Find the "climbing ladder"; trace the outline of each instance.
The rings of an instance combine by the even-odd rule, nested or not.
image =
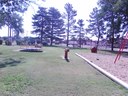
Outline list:
[[[116,61],[120,59],[122,53],[124,48],[127,43],[128,39],[128,32],[126,32],[126,36],[125,37],[121,42],[120,48],[116,57],[114,63],[116,63]]]

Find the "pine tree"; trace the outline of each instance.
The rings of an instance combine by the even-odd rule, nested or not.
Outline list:
[[[66,25],[67,29],[66,27],[67,31],[66,29],[67,33],[67,48],[69,44],[69,37],[70,33],[73,28],[74,25],[76,21],[74,18],[77,14],[77,11],[73,9],[73,8],[72,4],[68,3],[66,3],[64,9],[65,7],[66,13],[64,13],[64,17],[67,21]]]
[[[104,30],[105,30],[103,20],[102,13],[100,12],[101,11],[96,8],[95,9],[94,7],[93,12],[91,12],[90,17],[89,21],[88,19],[89,24],[87,29],[85,30],[91,34],[93,35],[91,36],[95,36],[99,39],[97,41],[96,48],[97,48],[99,44],[99,40],[102,38],[105,33]]]

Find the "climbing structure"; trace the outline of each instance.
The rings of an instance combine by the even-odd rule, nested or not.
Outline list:
[[[124,48],[125,48],[126,43],[127,45],[128,37],[128,32],[127,32],[125,37],[124,38],[121,42],[120,48],[114,62],[115,64],[117,60],[119,60]]]

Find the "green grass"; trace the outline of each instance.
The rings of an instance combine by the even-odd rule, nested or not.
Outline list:
[[[18,74],[16,75],[8,75],[3,77],[0,81],[1,89],[5,90],[6,91],[15,92],[16,91],[20,92],[27,86],[31,85],[32,81],[31,83],[30,80],[26,79],[28,78],[26,77],[22,74]]]
[[[90,66],[84,61],[80,58],[75,55],[75,52],[81,52],[85,53],[90,51],[86,49],[79,50],[81,49],[71,49],[69,53],[70,62],[66,62],[66,61],[62,59],[63,53],[64,55],[64,50],[63,48],[55,47],[45,47],[43,48],[44,52],[40,53],[38,53],[20,52],[16,51],[19,47],[15,46],[0,46],[0,67],[2,63],[3,68],[2,66],[0,69],[0,96],[128,96],[128,90],[125,89],[109,79],[94,69]]]

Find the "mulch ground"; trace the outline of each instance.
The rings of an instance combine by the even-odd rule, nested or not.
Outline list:
[[[85,58],[97,65],[103,69],[110,73],[116,77],[120,79],[128,84],[128,57],[125,57],[121,56],[119,60],[115,61],[117,62],[115,64],[114,61],[116,57],[116,55],[107,54],[93,53],[83,53],[85,54],[81,53],[79,54],[85,57]]]

